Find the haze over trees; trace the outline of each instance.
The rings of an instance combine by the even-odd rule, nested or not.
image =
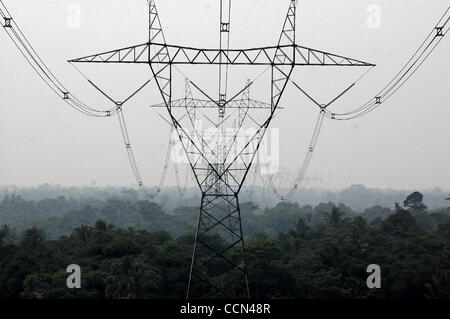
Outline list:
[[[316,206],[322,203],[332,202],[338,204],[342,203],[355,211],[361,212],[368,208],[378,206],[392,208],[395,202],[402,203],[405,198],[415,190],[371,189],[358,184],[341,190],[332,190],[308,188],[296,193],[290,201],[299,203],[303,206],[307,205]],[[46,199],[56,199],[61,196],[65,197],[67,200],[72,199],[96,202],[113,198],[131,201],[144,200],[144,196],[134,189],[125,187],[67,187],[45,184],[37,187],[0,186],[0,200],[6,195],[20,195],[23,199],[39,201]],[[197,188],[188,188],[182,198],[177,187],[164,187],[160,196],[155,197],[155,203],[159,204],[165,212],[171,212],[180,206],[197,206],[200,202],[200,197]],[[273,207],[280,201],[271,188],[264,188],[257,186],[248,185],[241,194],[241,202],[256,202],[260,208]],[[449,203],[445,200],[449,195],[448,190],[444,191],[437,188],[432,190],[420,191],[426,199],[426,204],[430,210],[434,210],[447,207]]]

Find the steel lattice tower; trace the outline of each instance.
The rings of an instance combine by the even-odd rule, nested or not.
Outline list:
[[[143,44],[92,55],[68,61],[72,63],[124,63],[143,64],[149,66],[164,102],[159,106],[167,109],[171,122],[187,157],[201,192],[201,201],[187,294],[187,298],[249,298],[250,294],[245,247],[239,201],[239,195],[266,132],[280,104],[281,99],[295,67],[302,66],[352,66],[365,67],[374,65],[365,62],[297,45],[296,40],[296,0],[291,0],[279,39],[275,46],[246,49],[230,49],[228,45],[230,30],[230,8],[231,0],[220,0],[220,47],[215,49],[194,48],[167,44],[154,0],[150,0],[149,6],[150,12],[150,34],[149,41]],[[235,65],[246,66],[262,66],[271,69],[271,98],[268,104],[250,99],[249,88],[254,83],[248,82],[242,89],[230,98],[227,91],[228,81],[227,74],[228,68]],[[212,98],[190,79],[186,83],[186,93],[183,99],[173,99],[173,77],[177,66],[188,65],[199,67],[203,65],[218,66],[218,98]],[[197,113],[201,110],[216,112],[217,121],[212,121],[217,134],[214,143],[209,142],[203,133],[196,128]],[[239,132],[248,121],[257,127],[253,135],[243,143],[238,140]],[[234,133],[230,134],[226,129],[233,110],[237,110]],[[191,83],[206,98],[202,100],[194,98],[190,87]],[[251,112],[262,114],[263,120],[257,122]],[[117,108],[123,107],[118,103]]]

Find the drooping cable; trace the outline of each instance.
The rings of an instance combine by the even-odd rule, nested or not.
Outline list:
[[[283,201],[291,199],[294,194],[296,190],[302,187],[304,181],[313,156],[317,146],[321,131],[322,131],[325,116],[325,112],[322,108],[320,111],[314,127],[313,133],[308,147],[306,156],[305,156],[295,179],[292,185],[285,194],[281,194],[276,185],[273,179],[273,174],[267,174],[267,179],[270,186],[273,192],[278,198],[278,199]],[[265,179],[262,175],[261,171],[259,171],[260,177],[264,182]],[[268,169],[266,164],[266,169]]]
[[[128,159],[134,176],[137,184],[139,188],[144,195],[148,200],[152,200],[161,192],[164,185],[167,174],[171,152],[175,141],[171,138],[174,130],[172,125],[169,136],[169,141],[167,150],[162,174],[158,185],[155,192],[150,192],[145,186],[138,166],[136,160],[134,152],[129,135],[126,121],[123,113],[123,109],[121,105],[117,105],[117,112],[118,118],[123,140],[126,150]]]
[[[419,47],[401,69],[376,96],[363,105],[348,112],[343,113],[333,112],[327,109],[326,112],[326,117],[333,120],[342,120],[340,121],[356,119],[366,115],[379,107],[388,100],[406,84],[436,49],[450,29],[450,5]]]
[[[79,112],[92,117],[107,117],[115,115],[115,109],[103,110],[91,107],[84,103],[70,92],[55,75],[43,60],[31,44],[19,26],[12,17],[12,16],[2,0],[0,0],[0,17],[5,21],[3,27],[5,31],[13,43],[26,60],[27,62],[46,85],[59,97],[64,100],[65,103]]]

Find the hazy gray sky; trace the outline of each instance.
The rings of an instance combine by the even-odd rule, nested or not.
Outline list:
[[[351,184],[360,183],[370,187],[420,189],[438,187],[450,190],[450,80],[450,40],[445,38],[433,55],[406,85],[388,102],[376,111],[363,118],[348,122],[326,121],[309,173],[323,179],[319,186],[327,188],[345,187]],[[134,185],[116,119],[91,119],[72,110],[54,96],[32,71],[2,30],[0,30],[0,185],[33,185],[47,183],[70,185],[88,185],[95,180],[98,185]],[[369,0],[299,0],[297,23],[297,43],[378,64],[334,109],[340,112],[355,108],[374,96],[396,73],[425,38],[449,4],[449,0]],[[110,106],[66,61],[71,58],[146,42],[148,17],[146,0],[4,0],[7,6],[33,45],[61,80],[84,100],[92,104]],[[170,128],[148,105],[162,101],[154,84],[126,107],[126,113],[137,158],[147,184],[153,185],[159,182]],[[168,43],[215,48],[219,42],[217,29],[219,0],[161,0],[157,3]],[[233,1],[231,47],[249,47],[275,44],[288,6],[289,0]],[[293,172],[297,170],[307,148],[317,109],[303,96],[291,87],[281,103],[286,108],[272,125],[280,129],[281,145],[280,161],[282,166]],[[151,74],[147,66],[98,66],[82,65],[81,69],[120,100],[144,81]],[[305,86],[316,98],[325,102],[361,75],[365,70],[333,70],[298,68],[293,78]],[[379,5],[381,28],[369,28],[367,24],[370,4]],[[81,23],[79,28],[69,28],[74,5],[81,7]],[[254,90],[254,97],[266,97],[268,93]],[[175,184],[174,174],[170,171],[167,184]],[[201,81],[208,82],[207,76],[193,72]],[[236,87],[242,86],[244,79],[236,79]]]

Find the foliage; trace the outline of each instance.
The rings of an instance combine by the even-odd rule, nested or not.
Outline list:
[[[280,232],[274,237],[255,231],[247,243],[252,298],[450,298],[448,275],[450,267],[450,221],[439,224],[435,233],[429,233],[418,224],[414,216],[409,211],[400,211],[391,215],[378,226],[370,226],[362,216],[348,217],[336,207],[324,214],[323,222],[315,224],[311,215],[305,214],[286,232]],[[115,227],[101,220],[96,220],[92,226],[84,225],[75,228],[69,236],[64,235],[57,240],[46,240],[43,231],[35,227],[26,230],[20,240],[14,243],[4,241],[0,249],[0,298],[46,298],[50,299],[93,298],[151,298],[155,299],[184,298],[194,238],[192,234],[175,238],[166,232],[151,232],[130,228],[126,230]],[[80,265],[82,272],[82,289],[66,289],[66,267],[74,263]],[[382,270],[382,288],[373,290],[366,288],[367,265],[374,263],[380,265]],[[143,206],[144,211],[157,215],[162,213],[152,210],[150,206]],[[282,205],[282,209],[293,210],[296,206]],[[276,217],[266,217],[276,223]],[[8,228],[3,227],[1,234]]]
[[[23,298],[37,299],[108,298],[150,298],[157,299],[184,298],[191,259],[198,208],[181,206],[169,214],[157,203],[138,200],[131,192],[128,199],[111,198],[106,200],[77,200],[60,197],[56,199],[28,200],[16,195],[7,195],[0,203],[0,245],[0,298],[12,299]],[[263,210],[251,202],[241,203],[244,228],[247,241],[247,256],[252,298],[449,298],[450,246],[450,208],[427,212],[421,194],[412,193],[404,202],[409,211],[398,207],[394,210],[376,205],[359,214],[344,205],[322,203],[314,207],[284,202]],[[366,267],[371,264],[379,264],[382,270],[382,288],[371,290],[366,287]],[[66,266],[77,263],[82,269],[82,289],[67,289]],[[228,277],[218,264],[207,271],[218,280]],[[213,244],[218,249],[225,244],[219,236],[212,236]]]
[[[427,207],[423,202],[423,195],[419,192],[413,192],[405,199],[403,203],[404,207],[410,208],[417,211],[422,211],[427,209]]]

